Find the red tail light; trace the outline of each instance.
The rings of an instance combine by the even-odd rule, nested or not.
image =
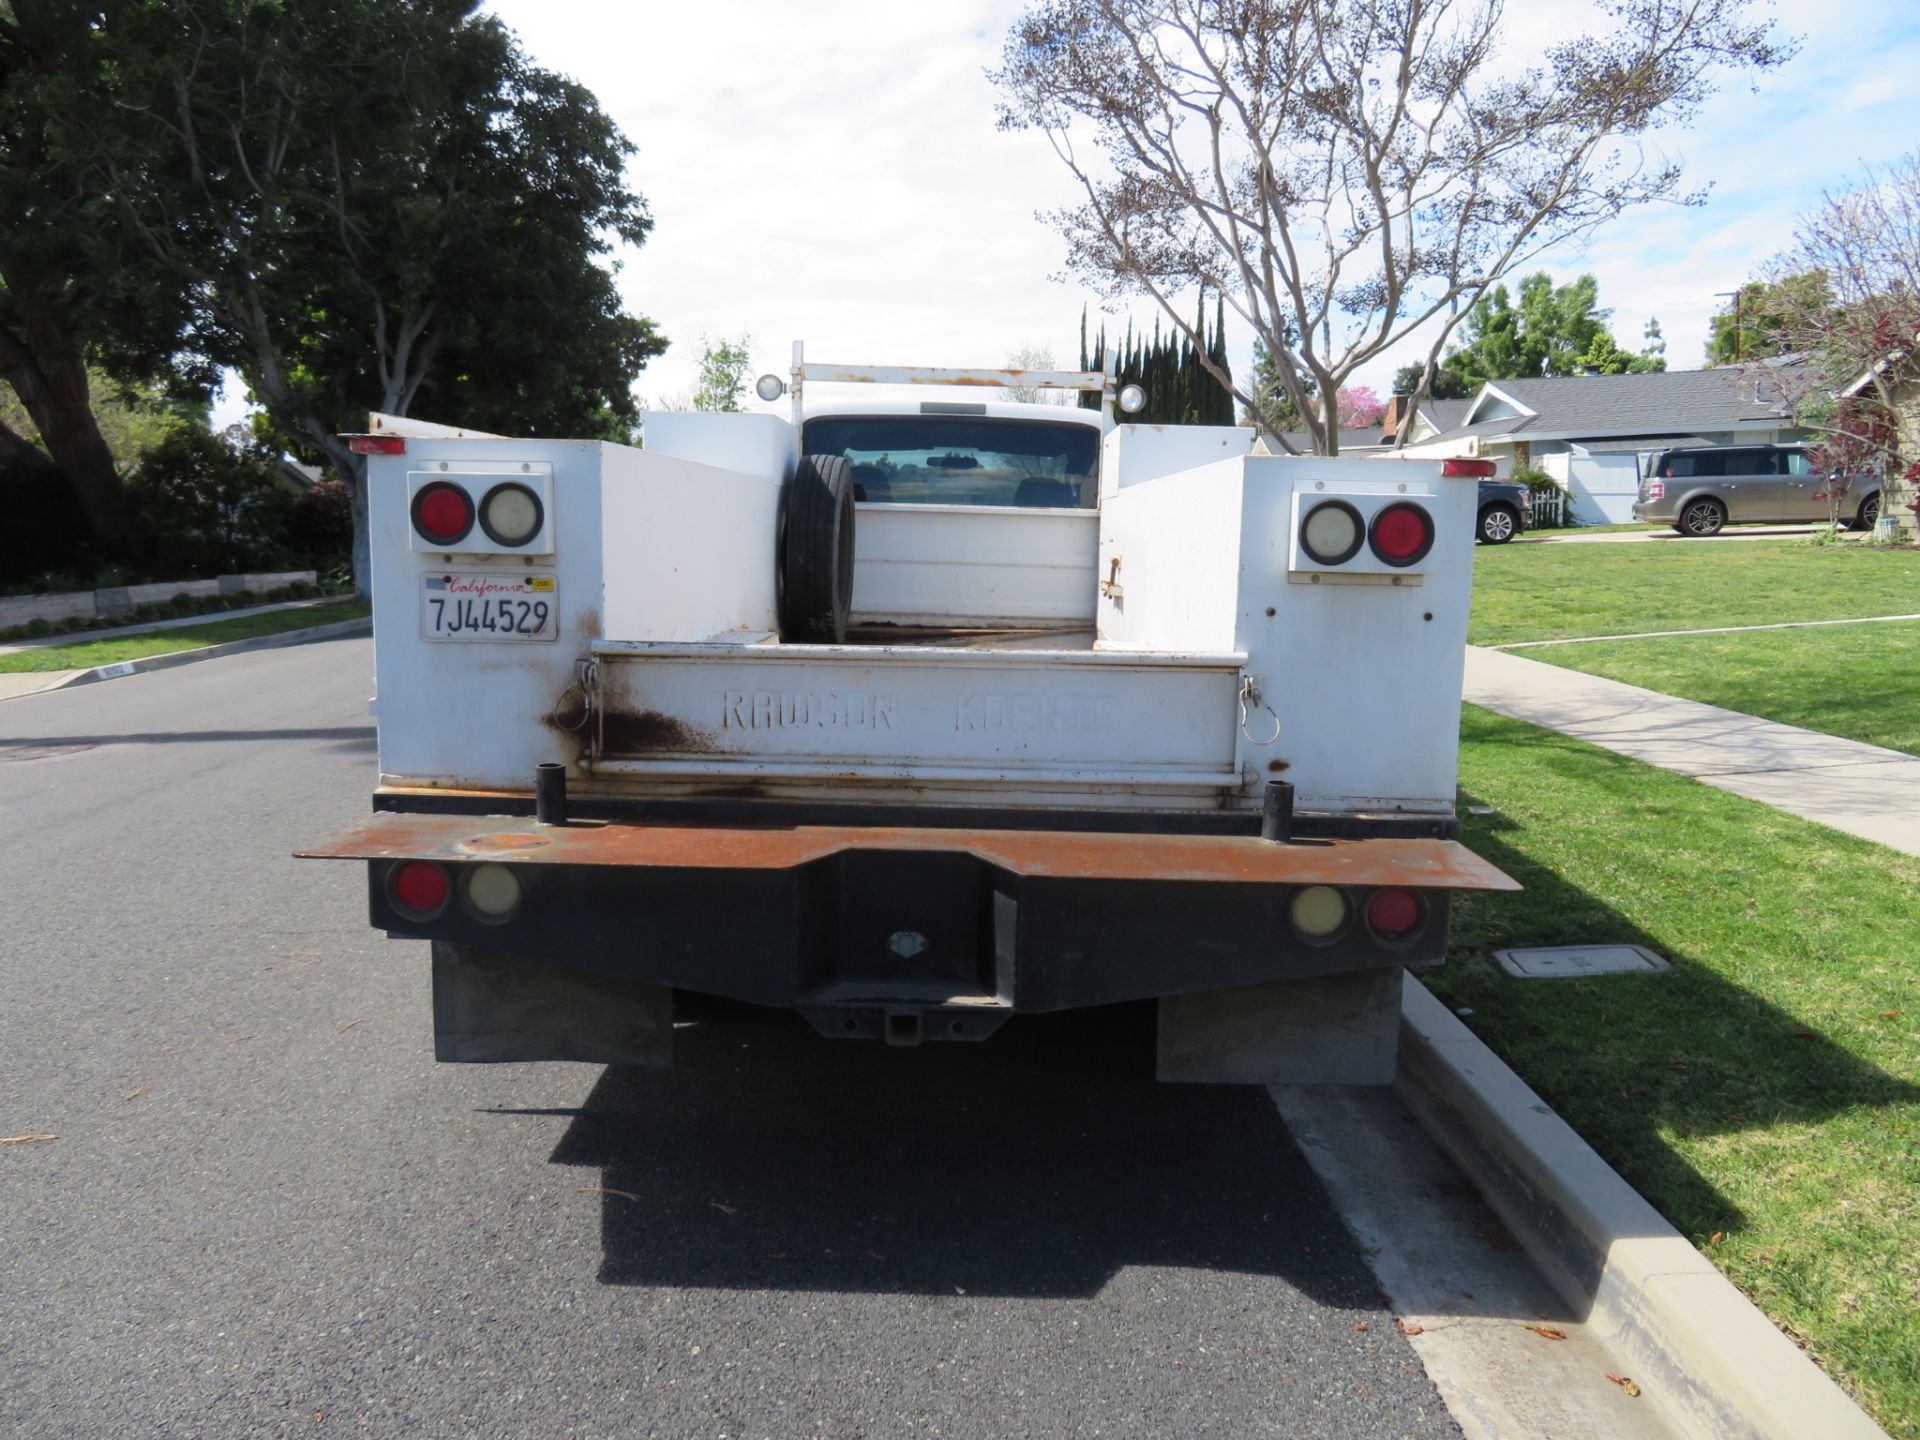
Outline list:
[[[1651,500],[1664,499],[1665,489],[1664,481],[1656,479],[1649,481],[1647,488],[1647,498]]]
[[[1393,567],[1410,567],[1426,556],[1434,541],[1434,524],[1428,512],[1419,505],[1403,501],[1386,506],[1375,514],[1370,530],[1369,541],[1376,558]]]
[[[414,496],[411,511],[414,527],[422,537],[435,546],[451,547],[466,537],[474,523],[474,508],[470,496],[460,486],[444,481],[436,481],[421,488]]]
[[[414,860],[402,862],[389,872],[388,885],[389,898],[397,910],[410,919],[429,920],[437,917],[446,908],[451,892],[449,877],[445,869],[435,862]]]
[[[1403,889],[1381,889],[1369,896],[1366,908],[1367,925],[1377,938],[1387,941],[1405,939],[1420,927],[1424,919],[1424,911],[1418,896],[1414,892]]]
[[[1442,473],[1445,478],[1464,478],[1468,477],[1489,478],[1496,474],[1496,462],[1489,460],[1449,459],[1443,461]]]

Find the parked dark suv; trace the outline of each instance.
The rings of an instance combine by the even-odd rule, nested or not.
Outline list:
[[[1479,506],[1476,533],[1479,542],[1491,544],[1505,544],[1532,525],[1532,504],[1531,493],[1527,485],[1506,480],[1484,479],[1479,482]]]
[[[1856,529],[1871,529],[1880,511],[1880,480],[1872,475],[1845,476],[1836,483],[1814,469],[1805,445],[1768,445],[1729,447],[1678,447],[1657,454],[1639,486],[1639,497],[1632,510],[1635,520],[1668,524],[1683,535],[1704,537],[1716,534],[1728,523],[1826,520],[1830,513],[1827,495],[1830,484],[1843,485],[1840,517]]]

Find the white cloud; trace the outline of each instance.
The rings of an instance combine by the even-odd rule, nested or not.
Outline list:
[[[698,336],[753,333],[755,369],[785,369],[789,341],[803,337],[813,358],[860,363],[998,364],[1025,343],[1045,345],[1071,364],[1083,291],[1051,280],[1064,261],[1061,241],[1033,214],[1072,201],[1068,178],[1040,137],[997,132],[986,78],[1020,6],[1007,0],[957,0],[939,7],[861,0],[803,6],[755,0],[716,6],[608,5],[590,0],[494,0],[489,8],[519,33],[535,60],[587,83],[639,147],[630,173],[658,222],[649,244],[627,257],[620,283],[633,308],[654,318],[676,344],[640,382],[650,398],[690,390]],[[1715,291],[1730,290],[1790,240],[1794,215],[1870,162],[1881,163],[1918,143],[1920,96],[1897,79],[1920,64],[1920,29],[1908,0],[1849,0],[1841,26],[1828,0],[1783,0],[1772,10],[1805,47],[1781,74],[1713,96],[1689,130],[1661,132],[1660,145],[1684,158],[1691,182],[1712,187],[1705,207],[1634,211],[1547,267],[1562,278],[1593,269],[1623,345],[1636,346],[1649,313],[1663,321],[1671,365],[1699,364]],[[1568,32],[1595,10],[1579,0],[1510,8],[1516,48]],[[1360,379],[1383,389],[1400,355],[1375,363]],[[1241,336],[1235,365],[1248,364],[1248,341]]]
[[[533,57],[590,85],[639,149],[630,173],[657,220],[654,235],[624,266],[620,283],[633,308],[654,318],[675,344],[642,378],[641,392],[655,398],[691,389],[699,336],[753,333],[755,369],[785,369],[790,341],[804,338],[812,358],[853,363],[998,365],[1024,343],[1049,346],[1064,364],[1075,359],[1080,292],[1048,279],[1062,264],[1061,244],[1033,213],[1066,200],[1057,163],[1042,139],[995,130],[992,90],[985,79],[1014,10],[1005,4],[739,4],[716,10],[499,0],[490,8],[519,33]]]

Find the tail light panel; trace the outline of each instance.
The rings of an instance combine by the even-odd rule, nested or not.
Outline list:
[[[1290,582],[1418,583],[1425,564],[1439,538],[1437,497],[1424,487],[1397,487],[1391,491],[1369,493],[1320,481],[1320,488],[1296,490],[1293,496],[1292,527],[1288,569]]]
[[[544,556],[554,554],[552,466],[546,463],[486,462],[441,462],[408,474],[409,547],[415,552],[483,556]]]

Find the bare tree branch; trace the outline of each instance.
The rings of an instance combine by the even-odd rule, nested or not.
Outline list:
[[[1502,0],[1036,0],[1008,35],[997,83],[1001,126],[1046,133],[1082,193],[1081,204],[1050,217],[1068,241],[1068,268],[1111,296],[1144,294],[1186,335],[1184,296],[1196,285],[1219,290],[1271,357],[1285,398],[1322,454],[1338,450],[1337,392],[1359,367],[1424,327],[1438,327],[1425,370],[1474,303],[1512,268],[1650,200],[1689,202],[1676,166],[1651,156],[1647,136],[1694,113],[1719,74],[1767,71],[1788,58],[1770,23],[1749,21],[1746,0],[1617,0],[1608,30],[1558,41],[1530,67],[1501,60]],[[1233,393],[1270,440],[1281,436],[1270,399],[1241,384]],[[1076,134],[1092,141],[1085,160],[1072,142]]]

